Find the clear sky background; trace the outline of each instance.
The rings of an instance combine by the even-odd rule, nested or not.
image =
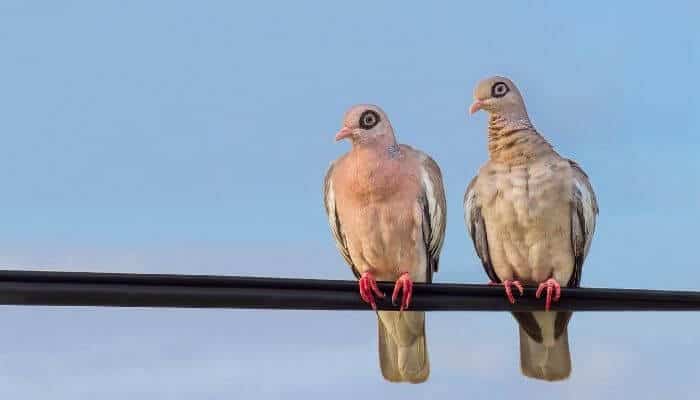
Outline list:
[[[601,205],[598,229],[583,273],[583,286],[700,289],[697,254],[700,219],[700,100],[700,10],[694,2],[658,1],[654,5],[601,2],[415,2],[51,1],[0,1],[0,180],[1,184],[0,265],[11,268],[160,273],[205,273],[349,279],[353,276],[335,249],[321,204],[321,183],[329,162],[347,150],[349,144],[332,142],[345,110],[354,103],[376,103],[386,110],[400,140],[429,152],[442,167],[448,198],[448,225],[438,282],[484,282],[486,278],[464,230],[461,198],[468,182],[486,158],[485,115],[466,116],[474,83],[491,74],[509,75],[523,92],[533,122],[563,155],[576,159],[590,175]],[[392,385],[382,381],[377,362],[375,317],[369,312],[281,312],[214,310],[42,308],[1,307],[0,395],[10,398],[73,398],[132,399],[330,398],[431,398],[443,395],[478,398],[569,399],[598,396],[695,399],[700,388],[700,313],[577,313],[570,324],[574,375],[564,383],[544,384],[520,376],[516,323],[505,313],[430,313],[427,322],[432,375],[424,385]]]

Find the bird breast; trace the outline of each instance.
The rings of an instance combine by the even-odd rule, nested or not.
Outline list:
[[[482,177],[486,178],[486,182],[480,186],[484,202],[483,212],[492,254],[497,271],[506,268],[515,270],[515,275],[526,280],[538,280],[549,275],[553,269],[569,264],[570,241],[568,240],[570,233],[570,179],[563,179],[562,169],[566,166],[555,160],[546,160],[537,163],[514,166],[508,166],[504,164],[490,163]]]
[[[365,160],[346,169],[348,174],[347,185],[337,186],[338,194],[336,198],[342,198],[343,202],[337,205],[339,216],[345,230],[352,233],[347,236],[349,250],[353,259],[362,271],[363,264],[371,267],[378,279],[396,279],[400,267],[425,265],[425,255],[418,251],[426,247],[417,245],[421,243],[421,212],[418,201],[421,186],[416,174],[411,172],[411,165],[395,160]]]

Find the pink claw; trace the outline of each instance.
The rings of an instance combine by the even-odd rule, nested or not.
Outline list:
[[[523,286],[522,285],[519,281],[515,280],[511,281],[512,280],[505,280],[504,282],[504,286],[506,294],[511,304],[515,304],[515,299],[512,293],[511,286],[515,286],[518,290],[520,296],[522,296],[524,292]]]
[[[554,278],[550,278],[544,282],[540,283],[536,292],[536,298],[540,298],[542,293],[545,288],[547,289],[545,308],[546,311],[549,311],[552,301],[556,302],[560,300],[561,294],[561,286]],[[552,294],[553,290],[555,292],[553,297]]]
[[[372,309],[376,311],[376,303],[374,299],[374,295],[380,298],[384,298],[385,294],[379,289],[377,285],[376,280],[371,272],[363,272],[359,280],[359,290],[362,300],[371,305]]]
[[[395,304],[399,294],[399,290],[403,290],[402,300],[400,308],[400,312],[408,308],[410,304],[412,296],[412,289],[413,283],[408,273],[404,271],[400,276],[396,282],[392,296],[392,303]]]
[[[506,296],[510,302],[510,304],[515,304],[515,297],[513,297],[513,291],[510,286],[515,286],[516,290],[517,289],[521,296],[523,295],[523,285],[519,282],[521,281],[512,281],[508,279],[507,279],[502,282],[503,287],[506,291]]]
[[[524,290],[522,285],[520,281],[514,280],[505,280],[500,284],[492,281],[487,284],[490,285],[502,285],[505,290],[506,296],[511,304],[515,304],[515,299],[512,292],[511,286],[515,286],[518,290],[520,296],[524,295]]]

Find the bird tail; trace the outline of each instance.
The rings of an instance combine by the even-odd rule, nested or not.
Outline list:
[[[392,382],[401,382],[420,383],[426,381],[430,371],[425,330],[425,312],[413,312],[379,311],[378,316],[378,340],[380,368],[385,379]]]
[[[549,381],[563,380],[569,377],[571,370],[571,363],[568,339],[568,333],[565,327],[560,336],[549,343],[545,341],[539,342],[530,337],[524,329],[519,327],[520,339],[521,371],[524,375],[533,378]]]

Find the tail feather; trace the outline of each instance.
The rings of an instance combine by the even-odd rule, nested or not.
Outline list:
[[[385,379],[392,382],[403,382],[420,383],[426,381],[430,371],[425,330],[425,312],[406,312],[380,311],[378,315],[379,358],[381,370]]]
[[[568,333],[566,327],[560,336],[551,343],[539,342],[530,337],[524,329],[519,327],[520,339],[521,369],[524,375],[533,378],[549,381],[563,380],[569,377],[571,370],[571,361],[568,340]]]

